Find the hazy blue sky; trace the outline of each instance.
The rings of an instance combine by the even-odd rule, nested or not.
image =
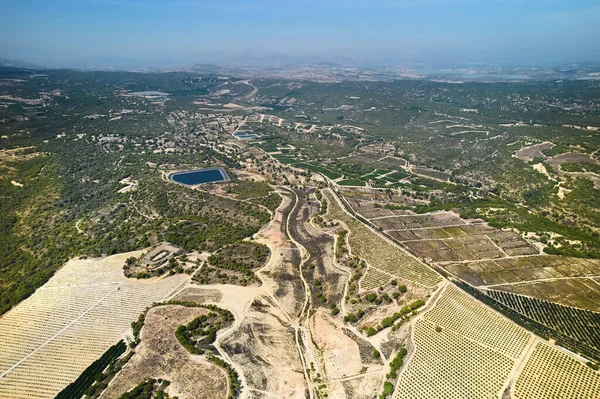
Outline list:
[[[171,0],[0,0],[0,57],[47,63],[73,64],[92,63],[107,65],[126,62],[144,64],[210,62],[229,55],[265,54],[320,55],[353,56],[377,61],[390,60],[397,62],[513,62],[526,63],[600,61],[600,0],[292,0]]]

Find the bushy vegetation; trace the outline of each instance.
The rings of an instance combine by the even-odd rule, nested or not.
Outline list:
[[[177,399],[177,396],[171,397],[164,390],[171,384],[168,380],[149,378],[139,384],[131,390],[121,395],[118,399]]]
[[[62,390],[56,397],[56,399],[79,399],[85,394],[91,393],[89,390],[96,380],[100,380],[102,373],[109,365],[114,364],[119,357],[126,351],[127,347],[124,341],[121,340],[116,344],[108,349],[100,358],[87,367],[77,379]]]
[[[228,374],[229,386],[229,394],[227,399],[233,399],[238,397],[241,391],[241,383],[238,374],[232,366],[222,359],[216,356],[212,355],[208,355],[207,360],[215,364],[220,367],[224,368]]]
[[[184,348],[193,354],[199,355],[204,354],[209,346],[213,344],[216,339],[217,331],[221,329],[233,320],[233,316],[229,313],[224,312],[220,314],[211,312],[207,314],[199,316],[186,325],[179,326],[175,331],[175,335]]]
[[[245,286],[250,283],[259,281],[258,277],[255,275],[254,270],[264,265],[267,261],[270,255],[270,250],[266,245],[245,241],[226,246],[219,251],[208,258],[207,263],[203,267],[202,273],[198,274],[194,277],[197,282],[201,284],[206,284],[217,281],[224,283],[231,283]]]
[[[158,306],[173,305],[201,308],[209,310],[220,316],[221,323],[216,323],[222,328],[234,319],[233,314],[227,310],[211,304],[207,305],[200,304],[196,302],[171,300],[166,302],[156,303],[146,309],[138,318],[139,319],[131,324],[134,338],[134,342],[130,345],[135,346],[140,342],[140,332],[144,325],[147,312],[151,309]],[[182,330],[182,334],[185,333],[185,336],[191,337],[193,333],[196,329],[205,331],[202,326],[206,327],[206,320],[202,321],[200,320],[194,325],[196,328],[191,330],[185,327],[185,331]]]
[[[392,396],[394,390],[394,386],[393,382],[397,379],[398,376],[397,371],[402,367],[404,359],[408,352],[403,346],[397,353],[393,360],[389,364],[390,368],[390,372],[385,377],[389,380],[384,382],[383,392],[379,395],[379,399],[384,399],[388,398]]]

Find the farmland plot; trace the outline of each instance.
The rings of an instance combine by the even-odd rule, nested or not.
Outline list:
[[[352,253],[365,260],[370,266],[397,277],[409,280],[425,286],[433,287],[442,280],[440,276],[427,266],[376,234],[362,223],[345,213],[329,191],[325,191],[329,204],[329,217],[344,222],[351,232],[349,236],[349,241]]]
[[[600,313],[574,308],[520,295],[516,295],[511,293],[493,290],[488,290],[487,294],[514,310],[560,333],[600,350]]]
[[[440,212],[440,213],[412,216],[387,217],[371,220],[394,238],[403,243],[409,248],[411,252],[424,259],[429,258],[434,262],[445,262],[505,258],[509,256],[539,254],[539,251],[515,232],[498,230],[481,223],[471,224],[451,213]]]
[[[99,259],[70,261],[29,298],[3,316],[0,321],[0,399],[35,398],[52,398],[68,384],[77,378],[82,371],[114,344],[129,330],[131,322],[151,303],[165,299],[187,280],[187,276],[181,275],[149,280],[131,280],[123,277],[122,265],[129,256],[139,256],[140,251]]]
[[[467,236],[467,237],[436,240],[428,240],[410,241],[404,242],[411,250],[414,253],[423,258],[431,258],[434,262],[485,259],[503,258],[504,254],[485,236]]]
[[[600,260],[592,259],[586,259],[543,255],[545,256],[528,256],[517,258],[502,259],[479,262],[450,264],[444,266],[449,272],[474,285],[487,285],[491,286],[508,283],[525,282],[525,281],[558,278],[592,276],[600,275]]]
[[[539,341],[527,362],[516,383],[514,391],[516,399],[547,399],[562,398],[595,399],[600,398],[600,374],[561,351]]]
[[[529,255],[539,254],[538,250],[529,244],[516,233],[512,231],[496,231],[498,232],[491,233],[487,235],[493,242],[501,248],[503,252],[510,256]]]
[[[572,306],[597,312],[600,312],[600,281],[596,282],[590,278],[578,278],[576,279],[566,279],[543,281],[510,285],[498,286],[497,289],[518,294],[526,295],[568,306]]]
[[[415,352],[399,378],[394,398],[457,398],[494,398],[498,396],[517,360],[525,348],[530,338],[529,334],[490,310],[455,287],[450,285],[434,307],[415,323],[413,338],[415,345]]]
[[[360,281],[360,286],[361,290],[369,290],[383,286],[387,284],[391,279],[390,275],[384,273],[377,269],[373,268],[368,268],[366,273]]]
[[[384,230],[399,230],[423,228],[442,228],[440,227],[467,225],[466,221],[462,219],[458,216],[450,212],[438,212],[421,215],[413,215],[397,216],[394,218],[390,218],[375,220],[372,221]]]

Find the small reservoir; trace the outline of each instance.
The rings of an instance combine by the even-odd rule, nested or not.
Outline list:
[[[208,183],[220,182],[225,181],[229,181],[229,178],[222,168],[207,168],[205,169],[191,170],[172,173],[168,176],[169,180],[188,186],[193,186]]]
[[[256,134],[254,134],[247,132],[238,132],[234,134],[234,138],[235,137],[241,140],[249,140],[254,139],[258,137]]]

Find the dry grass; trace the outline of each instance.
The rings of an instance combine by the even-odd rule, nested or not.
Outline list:
[[[206,309],[169,305],[151,309],[147,314],[145,324],[141,333],[141,342],[132,358],[112,382],[103,395],[103,399],[119,398],[121,394],[130,390],[140,383],[148,378],[161,378],[169,380],[171,384],[168,389],[169,394],[176,395],[181,399],[204,398],[226,398],[228,381],[225,371],[219,367],[204,360],[199,356],[193,356],[179,343],[174,333],[178,326],[189,322],[200,315],[208,313]]]

